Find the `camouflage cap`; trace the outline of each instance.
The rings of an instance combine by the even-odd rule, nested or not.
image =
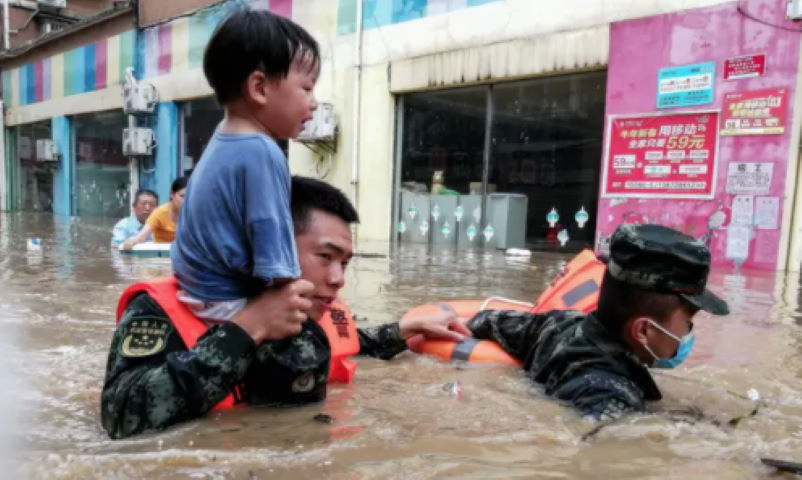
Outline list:
[[[617,228],[611,239],[608,269],[610,275],[618,280],[646,289],[664,293],[675,293],[697,307],[716,315],[727,315],[730,309],[725,301],[706,289],[707,279],[710,269],[710,252],[702,242],[690,236],[665,226],[653,224],[640,225],[624,224]]]

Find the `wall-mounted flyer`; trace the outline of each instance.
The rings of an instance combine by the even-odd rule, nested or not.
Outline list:
[[[659,69],[658,75],[657,108],[671,108],[711,104],[714,99],[715,72],[716,66],[715,61],[696,64]]]
[[[788,102],[788,90],[784,87],[764,90],[747,92],[730,93],[724,96],[722,111],[722,128],[721,135],[762,135],[783,134],[785,130]]]

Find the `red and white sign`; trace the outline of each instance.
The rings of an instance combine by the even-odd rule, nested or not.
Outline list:
[[[723,101],[722,116],[723,129],[720,135],[761,135],[784,134],[788,104],[788,88],[776,88],[766,90],[726,94]]]
[[[747,55],[728,59],[725,61],[724,78],[730,80],[756,77],[764,74],[766,69],[766,54],[760,54],[758,55]]]
[[[716,167],[719,115],[717,111],[609,116],[608,123],[603,178],[602,197],[675,198],[713,198],[715,190]]]

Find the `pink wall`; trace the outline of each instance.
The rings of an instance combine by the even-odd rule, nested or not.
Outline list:
[[[716,61],[715,100],[713,104],[682,108],[661,109],[665,114],[688,110],[720,109],[725,93],[785,87],[790,90],[785,134],[777,135],[719,137],[717,181],[714,200],[687,200],[600,198],[596,236],[599,247],[621,222],[659,223],[680,229],[698,238],[702,237],[709,241],[715,265],[733,265],[734,261],[725,257],[730,211],[734,195],[726,193],[727,169],[729,162],[773,162],[773,175],[768,196],[779,197],[780,209],[777,230],[752,229],[748,257],[743,266],[767,269],[776,268],[793,117],[801,25],[786,21],[784,17],[787,0],[752,0],[740,3],[747,14],[763,21],[798,31],[783,30],[751,19],[739,11],[737,2],[701,9],[617,23],[612,25],[606,106],[606,115],[656,112],[657,80],[658,70],[666,67]],[[724,60],[735,56],[766,53],[767,70],[764,76],[738,80],[724,80]],[[720,227],[715,226],[722,217],[727,219]]]

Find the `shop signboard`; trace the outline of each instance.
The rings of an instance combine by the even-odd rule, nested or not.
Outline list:
[[[725,61],[724,78],[728,80],[732,80],[755,77],[763,75],[766,70],[766,54],[759,54],[757,55],[747,55],[730,58]]]
[[[715,71],[716,65],[714,61],[696,64],[659,69],[658,81],[657,108],[671,108],[710,104],[714,101],[714,93]]]
[[[723,128],[720,134],[729,136],[742,135],[761,135],[784,134],[788,104],[788,88],[775,88],[766,90],[730,93],[724,96],[722,112],[722,120]]]
[[[718,146],[719,112],[709,110],[671,114],[651,114],[617,115],[608,117],[607,137],[605,145],[602,191],[602,197],[675,198],[709,199],[714,197]]]

